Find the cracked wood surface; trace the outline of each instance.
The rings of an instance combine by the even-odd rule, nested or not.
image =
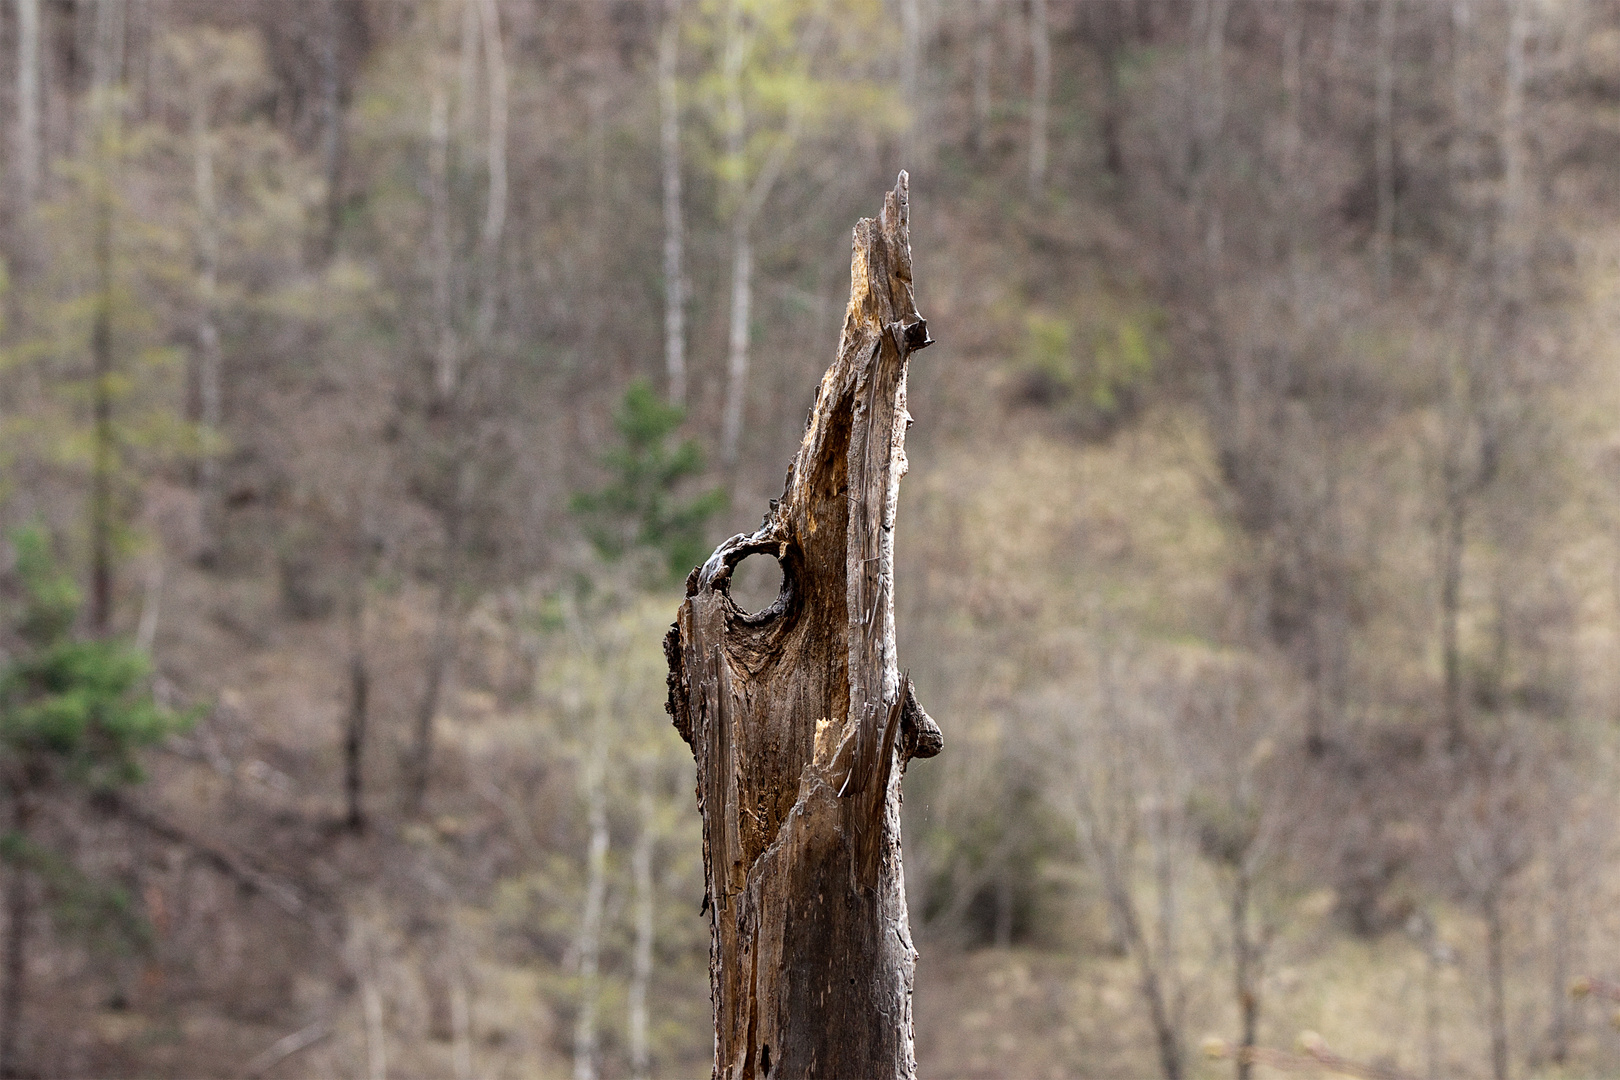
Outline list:
[[[876,219],[862,219],[854,229],[850,302],[836,359],[825,374],[783,491],[756,533],[732,537],[688,578],[686,599],[668,636],[670,712],[696,758],[711,935],[711,986],[716,1030],[714,1077],[737,1080],[771,1077],[914,1077],[911,1000],[914,963],[901,864],[899,787],[908,760],[938,754],[943,740],[896,663],[893,608],[893,536],[899,481],[905,472],[906,372],[910,355],[931,343],[913,297],[906,174],[902,172]],[[733,568],[750,554],[775,557],[784,581],[775,603],[759,613],[744,613],[728,596]]]

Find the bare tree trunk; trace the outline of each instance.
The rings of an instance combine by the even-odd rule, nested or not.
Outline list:
[[[1183,1073],[1183,1055],[1173,1007],[1161,973],[1161,967],[1154,959],[1136,919],[1134,905],[1127,894],[1121,893],[1115,906],[1122,902],[1128,941],[1137,960],[1141,991],[1148,1006],[1150,1023],[1154,1032],[1156,1049],[1164,1080],[1181,1080]]]
[[[651,981],[655,902],[652,866],[656,835],[656,816],[650,777],[643,775],[638,800],[640,829],[631,860],[634,891],[635,927],[636,932],[628,1007],[629,1046],[632,1075],[636,1080],[646,1080],[649,1066],[647,992]]]
[[[1258,956],[1250,931],[1250,872],[1241,859],[1234,869],[1235,877],[1230,910],[1234,965],[1234,989],[1239,1011],[1240,1025],[1240,1049],[1234,1060],[1237,1080],[1250,1080],[1252,1073],[1252,1049],[1256,1044],[1260,1007],[1258,988]]]
[[[1048,115],[1051,85],[1051,59],[1049,26],[1046,0],[1030,0],[1030,40],[1032,55],[1032,83],[1030,112],[1029,187],[1031,196],[1038,196],[1044,188],[1047,169],[1048,147]]]
[[[222,357],[216,316],[218,271],[220,243],[211,140],[208,115],[209,92],[200,77],[193,88],[192,125],[194,164],[194,195],[198,212],[198,366],[199,418],[205,438],[213,440],[220,431],[222,419]],[[199,497],[204,545],[199,557],[205,567],[215,563],[220,542],[219,499],[219,458],[214,446],[205,444],[199,468]]]
[[[464,967],[459,958],[454,964],[451,977],[450,1004],[453,1047],[453,1063],[457,1080],[474,1080],[471,1046],[472,1035],[469,996]]]
[[[444,678],[452,656],[455,638],[456,594],[460,584],[462,530],[468,473],[458,415],[461,375],[450,291],[451,260],[448,231],[448,107],[442,87],[435,84],[430,112],[430,236],[438,339],[435,378],[439,407],[448,413],[446,425],[452,445],[452,489],[439,513],[446,539],[423,691],[417,710],[413,758],[407,779],[406,812],[419,813],[428,786],[431,767],[434,722],[439,706]]]
[[[1183,1059],[1180,1036],[1169,991],[1161,974],[1163,966],[1161,957],[1156,957],[1142,930],[1135,903],[1124,877],[1126,869],[1115,866],[1111,876],[1113,881],[1105,885],[1110,902],[1125,933],[1127,948],[1137,961],[1140,989],[1149,1011],[1149,1018],[1164,1080],[1180,1080],[1183,1073]]]
[[[354,833],[364,831],[366,824],[363,795],[363,771],[369,707],[369,672],[363,649],[358,640],[363,631],[356,630],[356,643],[352,646],[349,666],[350,684],[350,704],[344,736],[344,786],[347,811],[345,821],[347,828]],[[363,620],[363,611],[355,615],[356,622]]]
[[[732,277],[727,389],[722,421],[721,458],[727,466],[734,464],[741,437],[746,393],[752,272],[751,221],[747,212],[745,185],[740,178],[731,183],[732,219]],[[740,168],[746,133],[746,123],[741,86],[744,46],[740,7],[736,0],[727,4],[722,69],[726,150],[735,167]]]
[[[919,0],[900,0],[901,45],[898,58],[900,67],[900,95],[907,114],[901,140],[902,166],[908,169],[916,169],[920,163],[918,158],[920,135],[924,121],[923,112],[923,101],[920,91],[919,70],[922,59],[922,19]]]
[[[113,596],[113,473],[115,466],[112,421],[113,346],[112,341],[112,232],[110,194],[103,193],[95,209],[94,254],[97,285],[91,333],[93,440],[90,504],[91,530],[91,579],[89,625],[91,633],[101,637],[109,631]],[[99,182],[106,185],[109,179],[102,177]]]
[[[1012,869],[1008,864],[1007,849],[1010,845],[1010,838],[1004,837],[998,857],[999,864],[994,885],[995,903],[993,934],[992,939],[995,947],[1005,949],[1011,947],[1015,908],[1012,884]]]
[[[362,980],[361,990],[362,1008],[365,1026],[367,1054],[368,1080],[387,1080],[387,1064],[384,1021],[381,998],[376,988],[374,980],[368,976]]]
[[[123,14],[121,0],[102,0],[96,15],[96,47],[93,59],[93,88],[96,125],[94,132],[95,186],[93,237],[95,292],[91,331],[93,444],[90,501],[91,551],[89,630],[98,637],[109,632],[113,599],[114,487],[117,454],[112,421],[114,268],[113,263],[113,202],[115,135],[118,105],[112,98],[122,64]]]
[[[974,29],[973,74],[972,90],[973,120],[970,136],[971,148],[977,155],[986,151],[991,109],[991,69],[994,44],[993,31],[997,11],[996,0],[978,0]]]
[[[29,872],[21,860],[10,868],[6,899],[6,932],[3,974],[5,986],[3,998],[0,1002],[0,1080],[7,1080],[22,1075],[20,1067],[20,1043],[27,974],[27,930],[32,915],[29,888]],[[33,811],[32,799],[26,792],[18,790],[13,793],[13,831],[22,843],[26,845]]]
[[[1301,155],[1303,144],[1303,85],[1302,68],[1304,9],[1298,5],[1289,5],[1284,36],[1282,77],[1285,100],[1285,111],[1282,153],[1282,173],[1286,212],[1290,287],[1290,304],[1297,322],[1301,302],[1302,282],[1303,214]]]
[[[434,375],[434,388],[441,406],[450,407],[460,381],[459,348],[455,332],[452,287],[452,257],[450,236],[449,135],[448,100],[439,79],[434,78],[429,114],[429,237],[433,301],[437,336]]]
[[[739,0],[733,0],[727,5],[722,68],[726,153],[739,171],[728,187],[731,212],[733,265],[727,389],[721,432],[721,458],[727,466],[734,465],[743,432],[750,345],[753,256],[751,231],[795,144],[802,119],[802,104],[796,100],[790,103],[785,128],[750,184],[741,174],[746,136],[746,115],[742,95],[741,74],[746,56]]]
[[[752,247],[749,222],[739,216],[732,228],[732,272],[727,394],[724,408],[721,445],[723,461],[728,464],[735,463],[742,433],[749,361],[751,290],[753,268]]]
[[[1441,640],[1444,692],[1443,708],[1449,745],[1453,749],[1460,747],[1465,737],[1464,696],[1460,650],[1460,616],[1463,548],[1465,535],[1467,501],[1456,464],[1447,462],[1440,542],[1441,548]]]
[[[19,198],[24,214],[30,213],[37,196],[41,170],[40,119],[40,0],[15,0],[17,23],[17,81],[16,176]]]
[[[1112,839],[1101,834],[1101,821],[1094,821],[1082,811],[1076,822],[1085,857],[1100,879],[1112,926],[1123,940],[1124,950],[1135,960],[1138,970],[1138,985],[1147,1009],[1164,1080],[1180,1080],[1183,1073],[1183,1057],[1175,1007],[1171,1000],[1166,976],[1173,976],[1144,933],[1129,875],[1132,852],[1115,849]],[[1132,799],[1134,793],[1113,792]]]
[[[1224,256],[1225,132],[1226,117],[1225,70],[1226,33],[1230,6],[1229,0],[1210,0],[1205,28],[1204,57],[1206,74],[1205,123],[1202,134],[1204,181],[1201,185],[1205,202],[1205,251],[1211,270],[1219,275]]]
[[[1175,961],[1173,904],[1164,894],[1172,892],[1173,858],[1168,849],[1164,815],[1158,808],[1149,808],[1148,782],[1141,769],[1149,756],[1128,740],[1128,724],[1116,704],[1114,675],[1109,664],[1102,664],[1100,685],[1104,705],[1097,713],[1107,732],[1096,745],[1089,747],[1084,760],[1096,762],[1096,773],[1077,782],[1066,773],[1062,782],[1078,795],[1074,819],[1082,856],[1100,881],[1112,928],[1138,969],[1138,986],[1153,1034],[1161,1072],[1165,1080],[1180,1080],[1185,1071],[1180,1027],[1184,994]],[[1145,832],[1154,847],[1153,862],[1161,894],[1157,942],[1145,928],[1134,880],[1140,842]]]
[[[1483,904],[1487,935],[1487,961],[1488,1005],[1493,1080],[1508,1080],[1509,1070],[1507,1024],[1505,1005],[1504,929],[1499,890],[1494,888],[1485,895]]]
[[[1135,18],[1134,0],[1129,4],[1118,4],[1093,7],[1093,11],[1103,12],[1102,17],[1107,20],[1104,31],[1099,37],[1097,55],[1104,81],[1104,97],[1099,118],[1099,136],[1103,146],[1103,168],[1112,178],[1124,177],[1125,167],[1121,138],[1124,113],[1124,102],[1120,76],[1121,54],[1129,29],[1127,21]]]
[[[321,41],[321,156],[325,187],[325,219],[321,245],[322,258],[328,260],[334,255],[341,222],[341,187],[344,143],[342,127],[341,92],[339,73],[340,0],[326,0],[323,13],[324,26]]]
[[[670,711],[696,757],[711,934],[711,993],[716,1011],[716,1077],[807,1076],[911,1077],[916,1072],[911,1029],[911,990],[915,953],[910,940],[899,835],[900,781],[909,758],[936,754],[942,741],[896,662],[892,597],[894,525],[900,477],[905,473],[906,371],[910,355],[930,342],[913,302],[906,174],[902,172],[878,219],[864,219],[855,227],[850,304],[837,357],[824,378],[785,491],[758,532],[726,541],[689,580],[688,595],[666,642],[670,671]],[[750,616],[728,596],[732,570],[750,554],[777,558],[785,574],[782,594],[771,607]]]
[[[1568,797],[1560,800],[1554,816],[1551,861],[1551,936],[1550,993],[1551,1017],[1548,1036],[1548,1057],[1560,1066],[1567,1061],[1572,1027],[1570,1013],[1571,959],[1573,928],[1574,885],[1566,817],[1570,810]]]
[[[374,546],[366,524],[367,487],[370,478],[363,478],[353,494],[354,515],[350,521],[347,612],[349,640],[348,645],[349,706],[343,734],[345,825],[351,832],[363,832],[367,824],[364,803],[364,770],[369,722],[370,696],[370,674],[366,646],[368,583],[374,564]]]
[[[1425,1069],[1426,1080],[1441,1080],[1441,1054],[1439,999],[1439,969],[1441,961],[1440,945],[1431,923],[1424,943],[1425,959],[1424,986],[1424,1019]]]
[[[1496,265],[1498,300],[1512,308],[1523,302],[1523,274],[1525,247],[1528,240],[1528,220],[1526,201],[1524,127],[1523,123],[1526,74],[1526,41],[1529,29],[1526,5],[1520,0],[1514,0],[1510,5],[1508,45],[1505,61],[1505,80],[1501,127],[1502,166],[1503,170],[1499,231],[1501,238],[1497,252]]]
[[[1374,143],[1376,199],[1373,244],[1376,283],[1380,295],[1387,295],[1390,286],[1394,221],[1394,170],[1395,166],[1393,124],[1394,62],[1393,56],[1395,0],[1379,0],[1375,81],[1375,120]]]
[[[456,488],[444,513],[446,535],[445,562],[441,568],[434,623],[426,665],[424,684],[415,719],[415,739],[405,803],[406,812],[413,816],[421,812],[430,781],[434,751],[434,729],[447,675],[456,650],[460,617],[457,594],[460,584],[462,556],[462,537],[467,467],[464,461],[459,464]]]
[[[1162,799],[1151,816],[1150,836],[1153,847],[1153,857],[1157,899],[1157,939],[1155,949],[1159,964],[1167,970],[1174,971],[1178,967],[1177,956],[1176,854],[1170,842],[1169,814],[1173,812]]]
[[[478,58],[482,36],[482,16],[478,0],[460,3],[461,19],[458,38],[456,131],[469,132],[473,130],[476,107],[479,101],[476,80]]]
[[[684,269],[680,152],[678,84],[677,80],[680,25],[680,0],[666,0],[665,23],[660,40],[658,59],[658,83],[660,103],[660,140],[662,163],[664,228],[665,354],[669,401],[676,405],[685,405],[687,385],[684,339],[684,310],[687,290]]]
[[[147,577],[134,639],[135,648],[141,653],[150,657],[153,651],[158,623],[164,574],[164,564],[161,552],[154,557]]]
[[[475,326],[477,343],[481,350],[488,350],[493,336],[501,271],[500,251],[508,205],[507,140],[509,115],[509,80],[496,0],[480,0],[478,8],[486,63],[489,112],[486,153],[489,188],[480,250],[481,270],[480,306]]]
[[[580,1005],[575,1027],[573,1072],[575,1080],[596,1080],[598,1073],[597,1001],[602,923],[606,884],[606,863],[609,847],[609,837],[606,809],[606,748],[605,718],[598,709],[592,720],[594,727],[591,746],[584,770],[589,836],[585,900],[577,946],[579,955]]]

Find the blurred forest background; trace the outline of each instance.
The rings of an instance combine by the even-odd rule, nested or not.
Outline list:
[[[753,528],[779,484],[842,321],[851,227],[908,168],[919,305],[940,344],[912,365],[910,460],[897,542],[899,648],[947,746],[908,777],[905,821],[921,1073],[941,1077],[1256,1077],[1325,1063],[1382,1077],[1620,1076],[1620,1035],[1608,1024],[1620,950],[1620,5],[1606,0],[1117,0],[458,0],[7,0],[1,12],[0,362],[0,776],[6,788],[0,956],[0,1072],[10,1076],[681,1077],[709,1072],[707,937],[691,758],[665,717],[662,641],[687,569],[725,535]],[[760,608],[775,594],[768,565],[738,592]]]

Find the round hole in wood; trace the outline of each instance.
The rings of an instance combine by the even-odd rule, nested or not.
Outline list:
[[[762,611],[775,602],[782,589],[784,577],[779,560],[767,554],[755,554],[747,557],[734,568],[731,577],[729,594],[734,604],[743,611],[752,614]]]

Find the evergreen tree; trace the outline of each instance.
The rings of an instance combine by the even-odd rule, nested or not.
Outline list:
[[[40,799],[48,795],[70,792],[94,794],[141,780],[137,753],[190,721],[155,703],[149,688],[150,662],[137,650],[112,638],[81,636],[74,631],[81,614],[81,595],[71,576],[57,565],[45,530],[33,526],[13,534],[16,559],[3,616],[6,651],[0,653],[0,769],[12,806],[12,827],[0,840],[0,856],[13,870],[6,897],[7,919],[0,1018],[0,1076],[18,1075],[17,1049],[25,982],[30,878],[42,882],[60,920],[98,930],[133,925],[122,892],[97,885],[62,856],[39,843],[29,830]]]
[[[678,580],[707,555],[704,525],[728,504],[726,493],[718,487],[684,500],[676,494],[683,481],[703,471],[701,447],[690,438],[672,446],[671,438],[684,419],[685,409],[662,402],[647,380],[638,379],[629,386],[613,420],[621,442],[600,459],[612,478],[603,488],[574,495],[571,508],[584,520],[587,535],[602,556],[613,561],[640,547],[662,553],[672,580]]]

